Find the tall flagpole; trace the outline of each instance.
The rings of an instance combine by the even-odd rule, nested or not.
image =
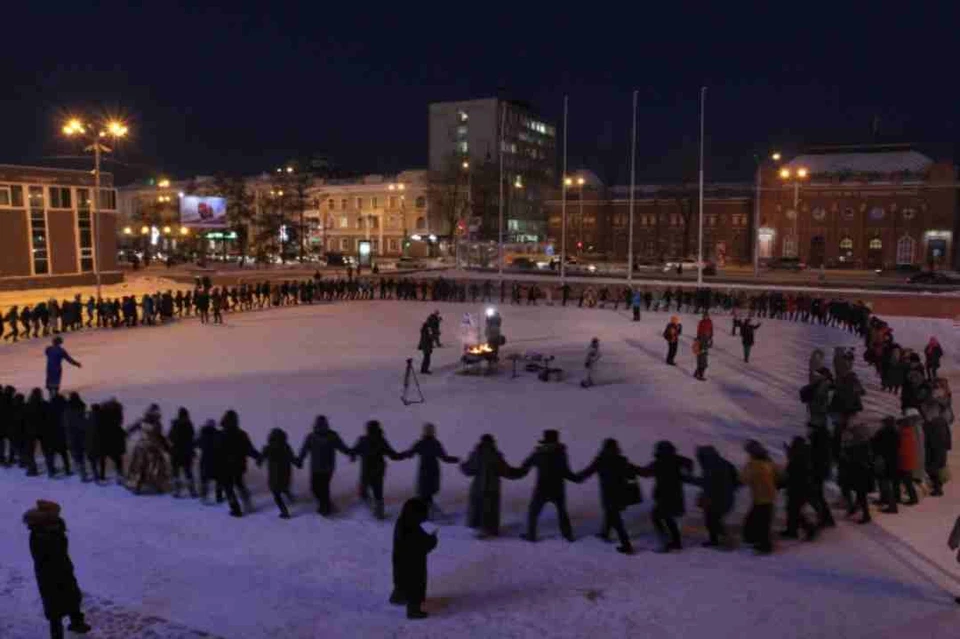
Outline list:
[[[504,136],[506,104],[501,102],[500,126],[499,161],[499,205],[498,238],[498,277],[503,280],[504,255],[503,238],[504,234],[503,230],[504,222],[504,176],[503,172],[504,164]]]
[[[699,214],[698,237],[698,267],[697,283],[700,287],[703,282],[703,228],[704,218],[703,213],[704,191],[704,123],[706,87],[702,87],[700,98],[700,147],[699,170]]]
[[[566,248],[567,242],[566,236],[567,226],[566,204],[567,178],[567,140],[568,118],[568,97],[565,94],[563,104],[563,154],[561,179],[562,197],[562,207],[561,254],[560,271],[561,281],[565,283]]]
[[[634,256],[633,252],[634,232],[635,177],[636,145],[637,111],[638,91],[634,89],[633,95],[632,124],[630,172],[629,219],[628,256],[628,282],[632,282],[633,274]]]

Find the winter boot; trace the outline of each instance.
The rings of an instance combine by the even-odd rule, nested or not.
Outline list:
[[[70,623],[68,626],[68,631],[79,634],[85,634],[91,630],[91,626],[85,622],[84,616],[82,613],[78,613],[70,617]]]
[[[198,496],[198,492],[194,482],[190,481],[188,483],[188,489],[191,497],[193,498],[197,498]]]
[[[374,507],[374,513],[375,517],[379,520],[385,519],[384,502],[381,500],[375,502]]]
[[[49,620],[50,635],[51,639],[64,639],[64,630],[60,619],[54,620]]]

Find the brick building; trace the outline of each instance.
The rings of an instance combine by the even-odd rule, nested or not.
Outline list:
[[[116,265],[116,197],[111,174],[101,173],[100,215],[94,220],[92,202],[94,178],[91,172],[26,166],[0,165],[0,283],[21,286],[51,286],[93,283],[97,247],[100,251],[99,265],[104,281],[115,281],[121,278]],[[94,243],[93,236],[95,226],[99,241]]]
[[[909,147],[871,147],[815,150],[797,157],[782,166],[766,166],[760,174],[760,219],[758,241],[760,261],[778,257],[796,257],[814,267],[849,268],[892,268],[898,266],[957,268],[959,259],[953,242],[959,221],[956,168],[948,163],[938,163]],[[638,259],[652,260],[696,255],[699,202],[697,184],[637,185],[634,206],[634,252]],[[567,254],[583,254],[614,260],[625,260],[628,252],[629,187],[608,187],[590,178],[578,187],[575,173],[573,185],[567,189]],[[752,261],[757,183],[705,184],[704,199],[704,252],[708,259],[734,264]],[[549,240],[558,248],[561,236],[562,201],[558,190],[548,202]]]
[[[771,167],[762,173],[761,216],[759,235],[760,257],[797,257],[815,267],[885,268],[927,265],[938,267],[955,267],[957,263],[954,239],[958,217],[955,166],[937,162],[908,147],[862,147],[818,150],[798,156],[779,169]]]

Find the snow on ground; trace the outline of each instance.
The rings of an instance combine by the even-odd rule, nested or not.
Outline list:
[[[960,489],[949,483],[946,499],[930,499],[898,516],[877,515],[873,527],[843,523],[813,544],[784,543],[773,557],[755,558],[745,549],[723,554],[698,548],[705,535],[690,489],[684,531],[687,548],[681,554],[621,556],[592,536],[601,523],[596,480],[567,489],[577,542],[571,546],[560,538],[552,508],[544,511],[536,546],[519,539],[533,478],[503,484],[503,538],[478,542],[464,525],[468,479],[446,465],[439,503],[452,520],[440,527],[440,546],[431,556],[427,609],[436,615],[426,622],[409,622],[389,603],[391,522],[379,523],[355,499],[358,467],[341,457],[332,493],[343,514],[329,521],[314,515],[306,471],[296,471],[294,519],[281,521],[266,491],[263,470],[248,473],[258,512],[236,521],[224,509],[164,496],[134,496],[121,488],[82,485],[75,479],[27,479],[18,471],[0,469],[0,635],[6,638],[43,636],[44,627],[21,515],[38,497],[62,502],[77,574],[95,625],[114,627],[96,636],[345,637],[583,637],[587,636],[704,637],[953,637],[960,618],[951,594],[960,594],[960,572],[944,541],[960,505]],[[458,376],[458,323],[463,311],[481,312],[480,306],[389,301],[301,307],[230,316],[222,328],[186,321],[173,326],[67,335],[66,346],[85,368],[65,371],[66,386],[93,401],[115,395],[126,404],[128,422],[155,400],[168,420],[180,404],[190,408],[196,424],[233,406],[258,446],[272,427],[284,427],[297,447],[317,414],[323,412],[351,445],[369,418],[381,419],[391,444],[402,449],[417,439],[423,421],[434,421],[449,454],[466,456],[484,431],[494,434],[508,461],[517,465],[532,450],[544,428],[559,428],[575,471],[589,463],[604,437],[616,437],[631,460],[646,463],[657,440],[667,437],[692,458],[695,445],[710,443],[740,466],[744,439],[759,438],[779,455],[782,444],[803,431],[805,412],[798,399],[811,348],[859,344],[856,338],[837,329],[764,320],[750,366],[741,361],[739,340],[729,336],[729,318],[720,317],[706,383],[693,380],[690,341],[696,318],[685,314],[686,331],[676,369],[663,365],[665,314],[645,314],[640,324],[613,310],[503,307],[506,353],[530,350],[553,354],[569,374],[563,382],[542,383],[531,374],[486,377]],[[419,324],[435,306],[442,311],[445,348],[434,352],[434,375],[420,377],[427,403],[406,407],[399,400],[404,358],[416,357]],[[0,382],[25,388],[43,383],[43,341],[0,347]],[[933,331],[948,351],[947,369],[959,370],[960,343],[949,321],[893,320],[899,341],[920,348]],[[387,513],[394,517],[414,486],[416,461],[389,464],[386,486]],[[648,516],[652,484],[644,481],[645,503],[626,512],[627,525],[642,550],[657,545]],[[579,388],[586,345],[592,336],[600,337],[603,356],[594,389]],[[880,393],[875,377],[861,361],[857,361],[868,387],[867,412],[873,416],[896,410],[896,399]],[[748,504],[743,492],[733,522],[737,529]]]

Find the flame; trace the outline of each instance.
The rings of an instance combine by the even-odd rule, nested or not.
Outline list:
[[[488,343],[485,343],[470,347],[466,351],[470,354],[478,355],[483,354],[489,354],[494,352],[494,350]]]

